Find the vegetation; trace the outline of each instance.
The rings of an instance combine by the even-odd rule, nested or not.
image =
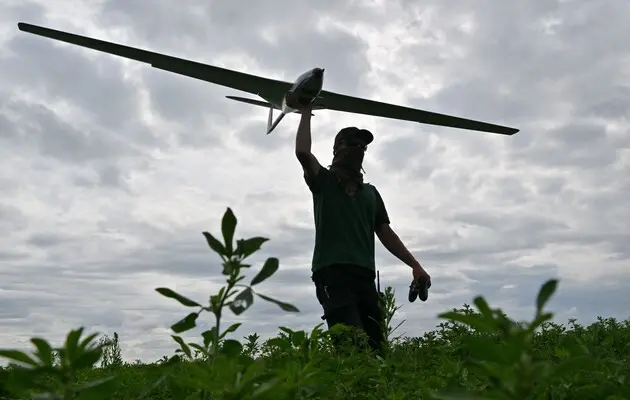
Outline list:
[[[516,322],[499,309],[491,308],[482,296],[474,298],[475,310],[469,306],[439,315],[445,321],[434,331],[417,338],[393,337],[392,318],[397,309],[391,287],[385,290],[387,349],[384,359],[349,347],[340,352],[331,345],[333,335],[365,336],[346,327],[323,331],[321,324],[309,332],[280,327],[280,335],[261,344],[256,333],[240,341],[225,338],[239,329],[240,323],[225,328],[221,325],[223,313],[228,310],[238,315],[244,313],[257,297],[276,304],[285,312],[299,312],[295,307],[257,292],[254,287],[271,276],[280,266],[277,258],[269,258],[247,286],[242,272],[251,266],[243,263],[269,239],[258,237],[233,242],[237,219],[228,207],[221,221],[223,243],[207,232],[203,233],[210,248],[222,258],[226,285],[209,299],[209,305],[202,305],[167,288],[156,288],[157,292],[193,310],[171,326],[173,339],[179,346],[175,354],[151,364],[126,363],[122,360],[117,334],[112,338],[95,334],[84,336],[82,328],[70,331],[63,346],[55,349],[43,338],[32,338],[34,353],[0,349],[0,355],[12,363],[0,371],[0,399],[274,399],[603,399],[630,399],[630,320],[600,319],[588,327],[571,320],[568,328],[551,322],[553,314],[545,310],[545,305],[557,288],[557,281],[551,280],[542,285],[535,301],[536,313],[531,322]],[[199,343],[187,343],[178,335],[193,328],[203,312],[213,314],[215,326],[202,333]]]

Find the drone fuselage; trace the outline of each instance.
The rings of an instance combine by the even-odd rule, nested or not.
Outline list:
[[[275,98],[259,95],[264,101],[245,98],[237,96],[225,96],[228,98],[253,105],[269,108],[267,127],[267,134],[271,133],[283,119],[288,114],[298,112],[306,105],[314,103],[316,99],[320,98],[323,85],[324,68],[314,68],[300,75],[281,98]],[[280,113],[274,120],[273,113],[274,109],[280,110]],[[314,105],[312,109],[321,109],[320,105]]]
[[[325,68],[314,68],[299,76],[285,95],[282,102],[281,111],[287,114],[296,111],[302,107],[312,103],[319,95],[323,86],[323,77]]]

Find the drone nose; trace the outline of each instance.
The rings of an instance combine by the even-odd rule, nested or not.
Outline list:
[[[323,74],[325,70],[325,68],[315,68],[314,71],[315,76],[319,78],[319,77],[323,76]]]

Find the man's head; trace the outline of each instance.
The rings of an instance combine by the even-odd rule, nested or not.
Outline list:
[[[333,147],[333,165],[353,172],[361,170],[363,160],[367,147],[374,139],[373,134],[369,131],[364,129],[360,129],[356,127],[347,127],[340,130],[336,136]]]
[[[367,147],[373,140],[373,136],[370,131],[353,127],[347,127],[340,130],[335,138],[333,149],[333,158],[331,170],[341,184],[349,195],[353,195],[363,182],[362,165],[363,160]]]

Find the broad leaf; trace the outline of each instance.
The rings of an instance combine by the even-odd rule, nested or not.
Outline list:
[[[553,294],[557,288],[558,280],[552,279],[543,284],[540,290],[536,300],[537,312],[540,313],[544,307],[547,302]]]
[[[462,323],[480,332],[495,332],[495,327],[493,323],[485,321],[481,315],[467,315],[461,314],[457,312],[447,312],[438,315],[439,318],[448,319],[453,321]]]
[[[196,320],[199,314],[197,313],[190,313],[185,317],[181,320],[172,325],[171,328],[175,333],[181,333],[190,330],[196,326]]]
[[[91,345],[99,334],[100,333],[93,333],[83,338],[79,344],[79,347],[82,349],[88,348]]]
[[[244,258],[246,258],[261,248],[262,244],[269,240],[268,238],[260,237],[254,237],[252,238],[238,241],[237,253]]]
[[[258,293],[255,294],[261,298],[267,301],[275,304],[279,306],[282,310],[290,312],[299,312],[298,308],[288,303],[283,302]]]
[[[39,363],[32,358],[26,353],[22,352],[18,350],[4,349],[0,349],[0,357],[6,358],[13,361],[18,362],[19,364],[31,366],[36,367]]]
[[[202,346],[196,343],[189,343],[189,346],[197,350],[203,354],[207,353],[206,352],[206,349]]]
[[[180,336],[175,335],[171,335],[174,340],[179,344],[182,351],[190,358],[192,358],[192,356],[190,348],[184,341]]]
[[[73,367],[76,369],[89,369],[93,368],[96,363],[101,359],[102,355],[102,349],[100,348],[95,349],[87,350],[81,353],[77,354],[76,358],[73,361]]]
[[[171,298],[176,300],[183,305],[189,307],[203,307],[194,301],[187,298],[179,294],[168,288],[160,288],[156,288],[155,290],[162,295],[166,297]]]
[[[247,288],[242,291],[229,303],[229,308],[235,313],[233,314],[239,315],[249,308],[253,302],[253,294],[251,288]]]
[[[226,256],[227,254],[225,247],[221,242],[216,239],[213,235],[208,232],[203,232],[203,234],[210,248],[218,254],[222,256]]]
[[[272,275],[278,270],[279,266],[279,260],[273,257],[267,259],[259,273],[253,278],[250,284],[252,286],[262,282],[268,278]]]
[[[221,339],[223,339],[226,335],[235,331],[240,327],[241,323],[234,323],[223,332],[221,333],[220,338]]]
[[[485,298],[481,296],[478,296],[473,299],[474,303],[477,307],[481,314],[485,317],[489,319],[493,319],[493,315],[491,310]]]
[[[66,339],[65,344],[66,353],[68,360],[72,362],[78,356],[79,344],[79,340],[84,329],[85,328],[81,327],[80,328],[73,330],[69,332]]]
[[[44,365],[48,366],[52,366],[54,361],[53,356],[53,350],[51,345],[45,340],[41,338],[35,338],[31,338],[31,342],[36,346],[37,350],[36,356],[41,360]]]
[[[235,230],[237,224],[237,220],[231,208],[227,208],[227,209],[222,219],[221,227],[225,245],[227,252],[226,256],[231,256],[233,251],[233,242]]]

